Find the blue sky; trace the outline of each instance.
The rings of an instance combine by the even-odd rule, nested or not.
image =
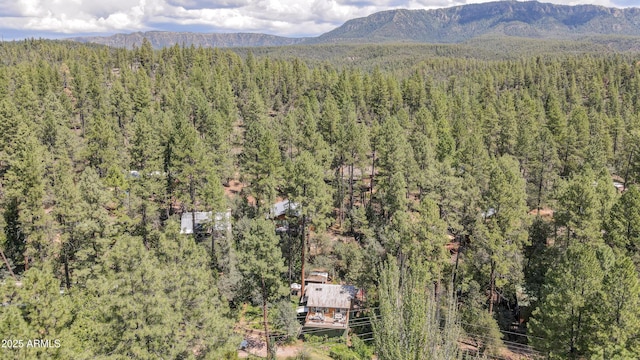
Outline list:
[[[258,32],[286,36],[315,36],[330,30],[353,18],[366,16],[378,11],[401,8],[414,9],[432,9],[487,1],[485,0],[276,0],[47,0],[0,0],[0,33],[5,40],[19,39],[29,37],[60,38],[79,35],[124,33],[156,30],[169,31],[220,32]],[[640,6],[640,0],[547,0],[552,3],[569,5],[590,4],[617,7]]]

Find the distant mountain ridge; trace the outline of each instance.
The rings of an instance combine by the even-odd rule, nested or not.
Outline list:
[[[303,44],[352,43],[417,42],[428,43],[457,43],[487,35],[498,35],[533,38],[572,39],[585,36],[608,35],[640,36],[640,8],[617,9],[593,5],[558,5],[533,1],[501,1],[430,10],[393,10],[378,12],[366,17],[349,20],[341,26],[317,37],[309,38],[293,38],[262,34],[235,33],[221,34],[158,32],[119,34],[107,37],[92,37],[74,38],[78,41],[90,42],[119,47],[139,46],[146,37],[154,47],[158,48],[180,44],[210,47],[236,47],[277,46]]]
[[[364,18],[350,20],[340,27],[311,40],[318,43],[353,42],[380,42],[403,41],[441,43],[455,43],[490,34],[536,38],[573,38],[581,36],[604,35],[629,35],[640,36],[640,8],[621,9],[590,5],[567,6],[531,1],[521,2],[509,1],[465,5],[445,9],[427,10],[393,10],[376,13]]]
[[[110,36],[102,36],[82,37],[72,38],[71,40],[82,42],[87,42],[116,47],[125,47],[130,48],[141,45],[144,38],[148,40],[154,48],[170,47],[176,44],[180,45],[210,47],[245,47],[294,45],[303,42],[306,38],[293,38],[257,33],[204,33],[182,32],[148,31],[150,32],[139,32],[127,34],[117,34]]]

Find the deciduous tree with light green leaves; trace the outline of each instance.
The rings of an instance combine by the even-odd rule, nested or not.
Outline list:
[[[372,322],[377,356],[381,360],[411,359],[440,360],[462,359],[458,346],[458,342],[461,332],[457,317],[457,311],[453,300],[449,299],[442,320],[438,315],[440,306],[434,296],[434,290],[425,264],[415,262],[399,267],[394,258],[390,258],[380,271],[380,282],[378,290],[380,304],[377,319]]]

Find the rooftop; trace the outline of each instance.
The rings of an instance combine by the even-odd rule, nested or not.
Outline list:
[[[214,214],[211,211],[207,212],[195,212],[195,221],[196,225],[211,224],[213,231],[231,231],[231,211],[227,210],[226,212],[218,212]],[[193,221],[192,212],[184,212],[181,217],[181,234],[193,234]]]
[[[300,214],[298,209],[299,205],[297,203],[293,203],[288,200],[283,200],[273,205],[270,211],[270,217],[274,218],[284,215],[300,216]]]
[[[354,286],[348,285],[318,284],[310,284],[305,288],[305,292],[307,300],[307,307],[339,308],[340,309],[351,309],[352,301],[356,296],[357,290]]]
[[[312,271],[309,276],[305,278],[305,282],[310,283],[321,283],[323,284],[328,282],[328,272]]]

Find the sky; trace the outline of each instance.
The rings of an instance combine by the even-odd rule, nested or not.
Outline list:
[[[60,38],[83,35],[103,35],[144,31],[239,32],[256,32],[293,37],[316,36],[340,26],[349,19],[366,16],[379,11],[402,8],[409,9],[433,9],[489,1],[485,0],[16,0],[0,0],[0,34],[3,40],[12,40],[30,37],[41,38]],[[589,4],[611,7],[640,7],[640,0],[542,0],[546,2],[568,5]]]

